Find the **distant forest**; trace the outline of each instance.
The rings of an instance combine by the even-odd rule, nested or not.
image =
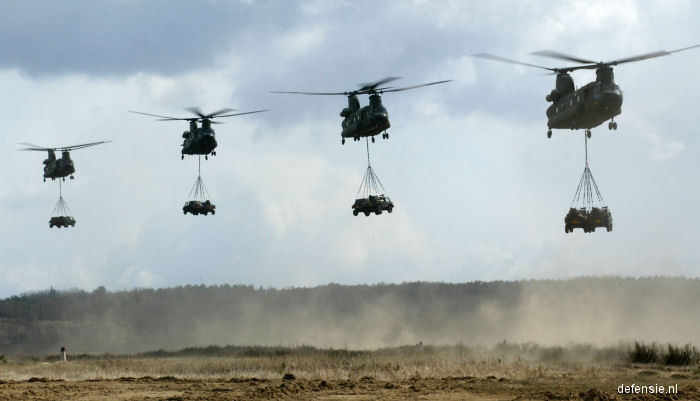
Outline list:
[[[634,340],[697,344],[700,339],[700,279],[656,277],[639,279],[604,277],[556,281],[478,282],[459,284],[417,282],[413,283],[346,286],[333,284],[310,288],[266,289],[249,286],[191,286],[111,292],[101,286],[93,291],[47,291],[14,296],[0,301],[0,354],[54,354],[64,345],[72,353],[127,353],[162,349],[169,350],[208,345],[309,345],[319,347],[358,348],[368,349],[419,343],[444,344],[491,345],[502,340],[557,345],[575,342],[605,345]]]

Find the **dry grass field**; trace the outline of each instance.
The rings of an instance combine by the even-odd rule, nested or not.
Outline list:
[[[519,349],[523,352],[455,347],[416,346],[371,351],[320,350],[312,349],[276,349],[252,355],[219,356],[203,355],[182,356],[182,352],[166,356],[71,356],[66,363],[52,358],[9,358],[7,363],[0,365],[0,400],[241,400],[264,399],[345,400],[396,400],[411,399],[434,400],[668,400],[700,400],[700,368],[696,363],[688,366],[667,366],[663,364],[636,364],[620,360],[614,349],[583,352],[571,349]],[[618,394],[617,387],[621,384],[678,386],[678,394]]]

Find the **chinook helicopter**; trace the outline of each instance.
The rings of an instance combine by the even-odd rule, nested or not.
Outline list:
[[[28,147],[19,149],[21,151],[44,151],[48,152],[48,158],[43,161],[44,167],[44,183],[48,177],[53,180],[62,178],[64,182],[66,176],[70,176],[70,180],[74,179],[73,173],[75,172],[75,168],[69,152],[75,150],[81,149],[102,144],[112,142],[110,141],[98,141],[100,142],[95,142],[64,147],[50,148],[42,147],[27,143],[19,143]],[[57,158],[55,152],[62,152],[61,158]]]
[[[379,87],[400,78],[398,77],[388,77],[373,83],[359,84],[360,88],[354,91],[346,92],[334,92],[328,93],[314,92],[272,91],[271,93],[314,95],[342,95],[348,97],[348,106],[341,111],[339,116],[343,118],[342,124],[341,143],[345,144],[345,138],[351,138],[355,141],[359,141],[361,137],[371,137],[372,142],[376,142],[374,136],[382,133],[382,139],[388,139],[390,135],[386,131],[390,126],[388,112],[382,103],[380,95],[384,93],[403,91],[428,86],[449,82],[452,80],[446,80],[400,88],[384,87]],[[369,105],[361,108],[357,95],[369,94]]]
[[[644,60],[668,55],[700,46],[700,44],[670,51],[661,51],[604,62],[597,62],[568,55],[558,52],[547,50],[531,53],[536,55],[574,62],[584,65],[556,68],[552,68],[513,60],[485,53],[476,53],[472,56],[503,62],[544,69],[556,74],[556,87],[545,97],[546,101],[552,103],[546,111],[548,128],[547,137],[551,139],[552,129],[585,129],[587,137],[591,137],[591,129],[596,127],[609,120],[608,125],[608,130],[617,130],[617,124],[613,118],[620,114],[623,97],[622,90],[614,81],[613,66],[625,63]],[[572,78],[568,73],[580,69],[596,69],[596,80],[576,89]]]
[[[189,121],[189,131],[185,131],[182,135],[183,141],[181,155],[181,160],[186,155],[204,155],[207,160],[209,155],[216,156],[215,150],[218,144],[215,138],[215,133],[210,124],[218,124],[221,122],[210,121],[215,118],[229,117],[264,112],[269,110],[259,110],[248,112],[229,114],[225,114],[236,110],[227,108],[205,115],[199,108],[194,107],[185,109],[195,114],[199,117],[180,118],[170,117],[134,111],[129,112],[160,118],[158,121]],[[198,122],[202,123],[200,127],[196,126]]]

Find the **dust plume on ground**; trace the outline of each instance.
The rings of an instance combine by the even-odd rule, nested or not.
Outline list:
[[[420,343],[438,345],[458,344],[491,346],[502,341],[521,343],[532,342],[548,346],[584,343],[599,346],[635,341],[683,344],[697,342],[700,329],[700,280],[681,278],[627,278],[605,277],[555,281],[477,282],[461,284],[433,283],[410,283],[348,286],[330,285],[311,288],[265,289],[248,286],[189,286],[155,290],[147,289],[112,293],[102,288],[89,292],[64,292],[50,291],[0,300],[0,333],[5,342],[1,354],[41,354],[54,352],[64,345],[73,353],[128,353],[159,349],[174,350],[187,347],[213,345],[309,345],[322,348],[373,349]]]

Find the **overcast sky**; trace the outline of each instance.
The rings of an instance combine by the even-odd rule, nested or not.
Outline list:
[[[584,166],[583,132],[555,131],[552,139],[546,139],[545,95],[553,88],[554,78],[534,69],[473,58],[472,54],[483,51],[553,67],[569,65],[529,55],[533,51],[551,49],[601,61],[659,50],[671,50],[700,43],[700,3],[692,1],[379,1],[12,1],[0,1],[0,138],[0,297],[47,288],[120,289],[198,284],[240,283],[275,287],[413,281],[515,280],[600,275],[699,275],[700,136],[697,128],[700,49],[615,67],[615,79],[624,91],[623,111],[614,134],[604,125],[595,129],[589,145],[591,170],[614,217],[614,232],[564,234],[564,220]],[[399,86],[453,78],[448,84],[383,95],[391,117],[390,139],[371,144],[372,164],[396,206],[392,214],[353,217],[350,210],[367,163],[363,141],[340,144],[340,111],[348,101],[343,97],[311,97],[270,94],[271,90],[342,91],[388,76],[400,76]],[[218,155],[203,163],[203,177],[218,211],[215,216],[183,216],[181,208],[197,175],[197,158],[180,159],[181,134],[187,125],[127,113],[131,110],[184,117],[192,105],[210,112],[227,106],[243,111],[270,107],[269,113],[232,118],[217,127]],[[77,173],[64,187],[64,197],[78,222],[74,229],[49,229],[48,222],[58,195],[58,182],[42,182],[42,152],[17,152],[19,142],[61,146],[110,139],[110,144],[72,152]],[[595,78],[593,70],[573,73],[578,87]]]

